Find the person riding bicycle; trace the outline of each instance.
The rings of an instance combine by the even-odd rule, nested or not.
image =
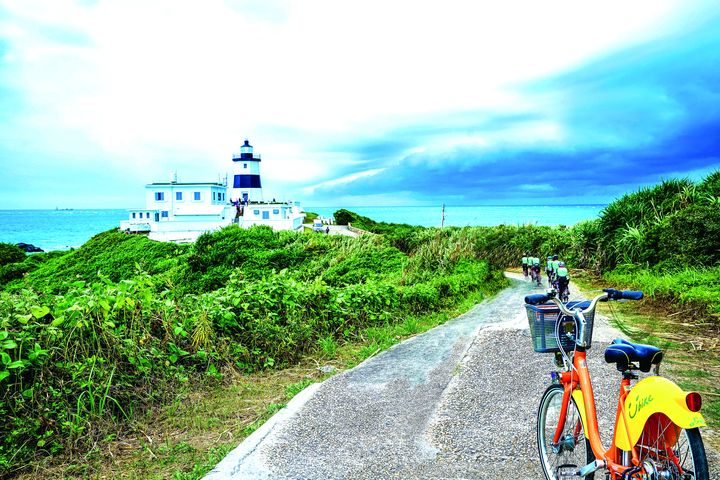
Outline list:
[[[531,267],[534,274],[534,278],[537,282],[539,284],[541,283],[540,266],[540,259],[537,257],[533,257],[532,260],[532,267]]]
[[[563,298],[565,292],[567,292],[567,296],[569,296],[569,286],[570,278],[568,270],[566,267],[565,263],[561,261],[558,265],[558,268],[556,273],[557,277],[557,290],[559,298]]]
[[[552,258],[551,268],[553,277],[552,284],[556,286],[557,280],[557,271],[559,267],[559,263],[560,263],[558,255],[553,255]]]
[[[525,253],[521,260],[522,264],[522,270],[525,277],[529,276],[528,275],[528,270],[529,266],[528,257],[527,253]]]
[[[546,274],[550,283],[552,283],[552,258],[554,258],[551,255],[547,256],[546,265],[546,269],[545,267]]]

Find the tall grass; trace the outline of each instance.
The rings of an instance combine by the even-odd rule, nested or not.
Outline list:
[[[643,268],[630,268],[626,267],[605,274],[605,278],[612,284],[641,290],[647,295],[680,302],[682,304],[693,304],[706,309],[710,314],[720,315],[720,267],[704,268],[685,267],[677,270],[664,272]]]
[[[115,435],[131,427],[133,417],[167,400],[180,387],[189,382],[212,382],[225,370],[255,371],[292,365],[305,354],[321,350],[330,356],[343,343],[374,327],[395,324],[411,332],[413,315],[453,307],[475,291],[494,292],[505,284],[501,273],[474,256],[470,237],[461,232],[418,233],[411,252],[401,252],[387,237],[378,235],[359,238],[274,232],[267,228],[241,229],[230,227],[214,234],[202,236],[194,246],[177,247],[111,231],[98,235],[79,250],[32,263],[32,273],[10,282],[0,299],[0,476],[9,474],[35,456],[71,449],[86,450],[111,430]]]
[[[166,400],[183,383],[213,381],[226,369],[252,371],[293,365],[303,354],[320,350],[330,355],[341,343],[390,323],[403,331],[414,332],[413,316],[455,306],[476,291],[492,292],[504,285],[501,269],[517,265],[525,252],[541,258],[557,253],[572,267],[590,268],[616,285],[625,285],[720,314],[720,208],[720,171],[699,182],[673,180],[626,195],[606,207],[599,219],[567,227],[522,226],[514,225],[436,229],[381,223],[347,212],[334,215],[378,234],[355,238],[274,231],[263,227],[244,230],[234,227],[201,236],[192,247],[164,244],[110,230],[98,235],[77,251],[27,256],[7,247],[0,270],[0,350],[0,476],[9,474],[32,457],[71,448],[86,449],[111,428],[116,432],[128,427],[131,417]]]

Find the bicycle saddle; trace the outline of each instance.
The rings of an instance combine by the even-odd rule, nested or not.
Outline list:
[[[641,344],[635,344],[622,339],[615,339],[605,350],[604,355],[606,363],[616,363],[618,371],[625,371],[630,369],[631,364],[637,362],[642,372],[649,372],[652,365],[658,364],[662,361],[663,353],[659,348],[653,346]]]

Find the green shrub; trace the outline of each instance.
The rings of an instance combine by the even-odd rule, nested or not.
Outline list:
[[[341,225],[347,225],[355,221],[358,216],[354,213],[345,209],[340,209],[333,214],[336,224]]]
[[[720,170],[716,170],[709,175],[698,184],[697,188],[701,201],[708,203],[709,199],[720,197]]]
[[[708,205],[695,204],[669,216],[663,224],[664,228],[659,233],[657,261],[669,259],[678,265],[711,266],[720,264],[720,207]]]
[[[26,256],[25,252],[15,245],[7,243],[0,243],[0,267],[8,264],[22,262]]]
[[[201,237],[190,247],[157,242],[112,230],[97,235],[76,251],[16,257],[0,266],[0,282],[8,282],[0,297],[0,477],[36,455],[52,454],[67,447],[88,448],[112,425],[115,432],[125,429],[135,415],[164,401],[182,382],[207,380],[230,366],[249,371],[289,365],[320,346],[325,352],[371,328],[392,323],[414,330],[412,316],[454,306],[473,292],[494,292],[506,284],[501,269],[517,265],[524,252],[540,257],[556,253],[573,267],[593,268],[615,286],[642,289],[648,294],[705,307],[711,314],[720,314],[720,268],[718,258],[720,215],[716,202],[720,176],[718,171],[696,185],[681,179],[626,195],[608,206],[598,220],[582,222],[570,228],[510,225],[437,229],[382,223],[342,210],[335,213],[338,223],[347,222],[377,234],[358,238],[278,232],[262,226],[244,230],[233,226]]]
[[[30,267],[24,263],[10,263],[5,265],[0,266],[0,285],[8,283],[14,280],[22,278],[29,270]]]
[[[64,286],[78,280],[94,283],[104,277],[114,281],[132,278],[138,270],[152,274],[167,273],[177,265],[177,257],[182,255],[189,247],[184,245],[153,241],[142,235],[128,235],[113,229],[94,236],[79,249],[57,256],[49,255],[47,260],[30,271],[26,278],[26,284],[38,290],[57,292],[63,292]]]
[[[367,329],[391,323],[403,325],[408,315],[421,314],[454,305],[473,291],[495,292],[504,281],[486,263],[476,258],[466,230],[456,229],[438,233],[419,228],[403,232],[412,254],[400,251],[384,234],[358,237],[312,236],[261,228],[241,229],[231,227],[203,236],[191,247],[150,241],[144,237],[110,231],[97,235],[76,251],[36,255],[0,268],[11,280],[12,291],[0,292],[0,432],[0,476],[36,455],[53,454],[71,445],[81,450],[90,447],[112,426],[114,433],[126,428],[134,416],[164,401],[182,382],[210,380],[206,372],[216,373],[231,366],[249,371],[290,365],[322,344],[327,351]]]

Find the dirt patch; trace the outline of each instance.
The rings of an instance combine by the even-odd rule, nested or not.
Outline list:
[[[85,455],[66,454],[48,458],[33,465],[29,471],[17,477],[24,480],[43,478],[92,478],[103,479],[126,478],[197,478],[201,476],[287,402],[289,391],[293,392],[295,384],[298,390],[307,383],[321,380],[326,376],[317,369],[318,363],[310,361],[289,369],[253,375],[240,374],[233,371],[224,372],[224,381],[214,387],[199,387],[179,394],[171,404],[140,419],[133,426],[133,431],[125,435],[107,439]]]

